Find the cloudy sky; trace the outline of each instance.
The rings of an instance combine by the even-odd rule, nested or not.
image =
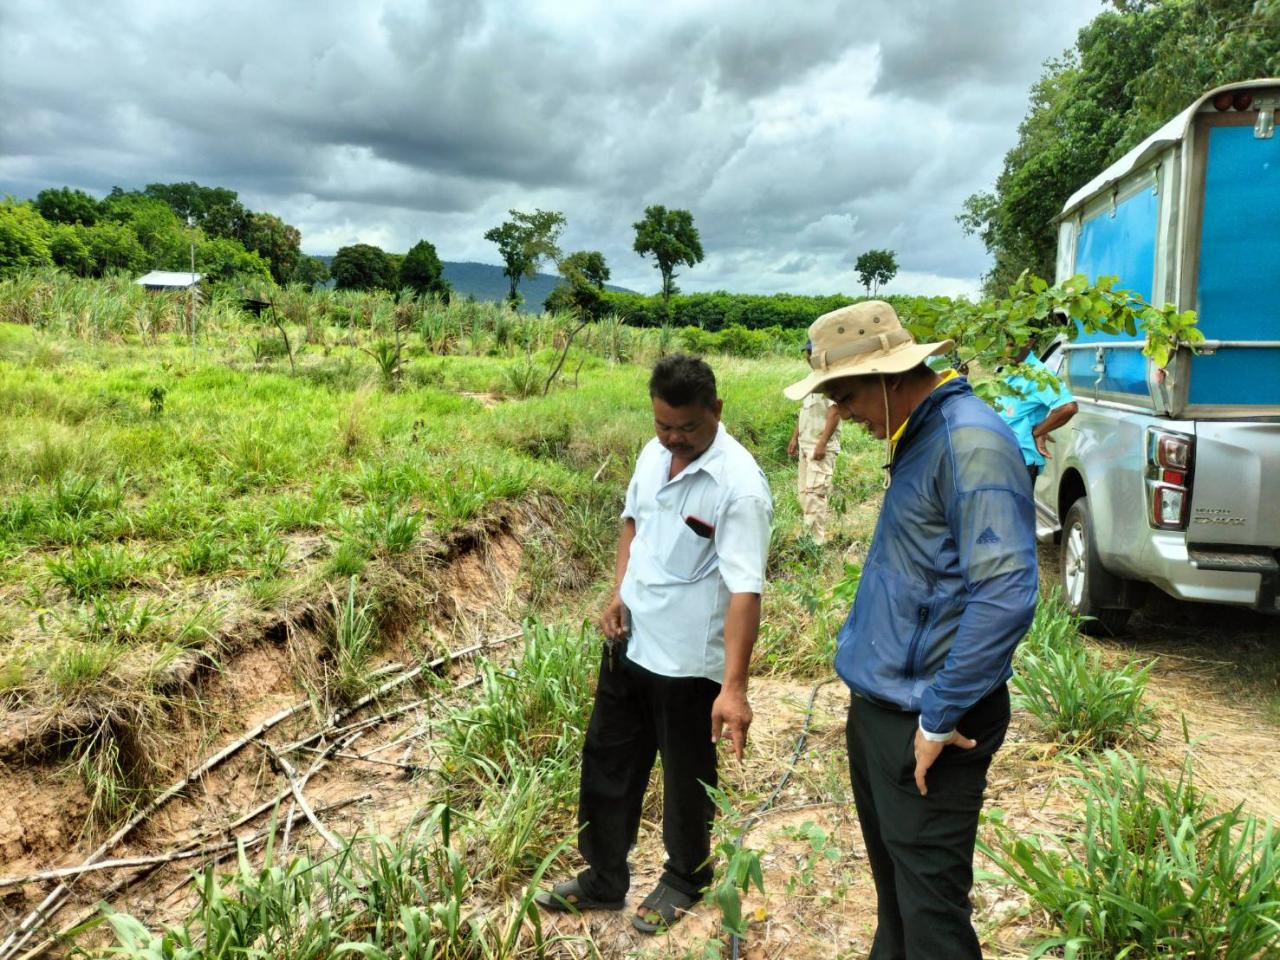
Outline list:
[[[902,272],[889,289],[905,293],[972,293],[988,262],[980,243],[964,236],[953,219],[965,195],[991,185],[1025,111],[1028,87],[1101,8],[1100,0],[807,0],[794,6],[770,0],[382,0],[190,0],[183,4],[141,0],[4,0],[0,8],[0,193],[28,198],[47,186],[74,185],[100,196],[113,187],[188,180],[234,188],[249,207],[276,213],[302,230],[304,251],[324,254],[358,241],[400,252],[425,236],[446,260],[499,261],[482,234],[514,208],[556,208],[568,216],[563,248],[603,250],[616,282],[643,291],[657,290],[658,272],[631,250],[634,223],[650,203],[689,208],[701,233],[707,260],[678,278],[681,289],[819,293],[857,290],[853,258],[868,248],[895,249]]]

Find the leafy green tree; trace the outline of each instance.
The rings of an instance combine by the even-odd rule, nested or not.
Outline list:
[[[91,269],[92,276],[101,276],[115,270],[122,270],[135,273],[143,269],[147,262],[148,256],[130,225],[110,221],[102,221],[91,227],[82,228],[81,238],[88,248],[92,264]]]
[[[662,296],[664,305],[669,304],[670,296],[676,292],[674,268],[682,263],[692,267],[705,258],[700,239],[690,211],[678,209],[669,210],[663,205],[653,205],[646,208],[644,218],[633,225],[636,232],[633,248],[640,256],[652,255],[662,278]]]
[[[195,238],[166,202],[137,191],[124,191],[117,187],[101,202],[102,220],[127,226],[132,230],[146,255],[143,265],[150,269],[163,269],[180,270],[189,265],[191,243]]]
[[[242,244],[234,239],[222,237],[206,237],[199,242],[196,249],[196,269],[208,279],[215,282],[234,278],[246,280],[260,280],[269,281],[273,279],[269,263],[255,251],[246,250]]]
[[[567,271],[574,271],[599,290],[603,290],[607,281],[612,277],[602,252],[582,250],[571,253],[560,262],[560,271],[563,276],[568,276]]]
[[[0,279],[28,270],[52,265],[49,240],[49,224],[30,203],[20,203],[7,196],[0,204]]]
[[[54,264],[60,268],[78,276],[90,276],[93,272],[93,259],[84,237],[85,228],[77,223],[53,223],[50,237],[50,251]]]
[[[558,270],[565,282],[555,287],[544,301],[544,311],[554,313],[571,312],[586,320],[598,318],[604,311],[606,304],[604,297],[603,285],[609,274],[602,255],[593,251],[580,251],[562,258],[558,263]]]
[[[194,182],[167,184],[149,183],[143,191],[145,196],[165,202],[184,223],[188,218],[210,236],[227,237],[245,242],[252,214],[239,200],[237,192],[224,187],[207,187]]]
[[[399,287],[412,289],[420,295],[438,296],[447,302],[452,289],[443,276],[443,266],[433,244],[425,240],[419,240],[406,254],[399,270]]]
[[[510,209],[511,219],[485,233],[483,238],[495,243],[504,262],[504,274],[510,281],[508,300],[513,306],[520,302],[518,285],[521,278],[534,276],[543,261],[559,259],[558,241],[566,222],[564,214],[556,211],[536,210],[531,213]]]
[[[861,282],[869,295],[874,295],[897,274],[898,266],[894,252],[887,249],[874,249],[865,252],[858,257],[855,264]]]
[[[52,223],[78,224],[93,225],[99,217],[100,201],[83,191],[68,187],[45,189],[38,193],[35,202],[35,207],[44,218]]]
[[[317,257],[304,255],[299,258],[290,282],[302,284],[309,288],[313,287],[317,284],[326,282],[330,277],[329,269],[325,262]]]
[[[339,248],[331,264],[330,271],[338,289],[369,290],[381,289],[394,290],[398,279],[391,259],[381,248],[368,244],[355,244]]]
[[[300,256],[301,235],[297,228],[286,223],[274,214],[256,212],[249,215],[242,239],[245,249],[258,253],[269,265],[272,278],[278,283],[286,283],[293,273]]]
[[[980,237],[995,260],[985,284],[989,295],[1005,290],[1024,269],[1045,277],[1055,274],[1056,234],[1054,219],[1069,195],[1207,89],[1223,83],[1275,75],[1280,69],[1280,0],[1113,0],[1113,9],[1103,11],[1079,33],[1075,47],[1045,65],[1045,72],[1031,88],[1029,109],[993,190],[969,197],[957,219],[966,232]]]

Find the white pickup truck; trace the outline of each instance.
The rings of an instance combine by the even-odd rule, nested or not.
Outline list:
[[[1151,302],[1196,310],[1206,340],[1193,351],[1181,347],[1164,368],[1156,368],[1141,351],[1143,342],[1124,335],[1086,334],[1052,345],[1042,358],[1071,388],[1080,410],[1056,435],[1051,458],[1035,484],[1039,539],[1060,542],[1063,596],[1094,632],[1119,632],[1152,584],[1175,598],[1232,604],[1280,614],[1280,137],[1275,130],[1280,78],[1227,85],[1207,93],[1069,198],[1059,216],[1058,278],[1112,276]]]

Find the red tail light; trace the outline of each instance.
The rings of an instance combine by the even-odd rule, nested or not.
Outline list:
[[[1231,91],[1217,93],[1212,99],[1212,103],[1215,109],[1219,111],[1225,111],[1230,109],[1232,105],[1234,97]]]
[[[1160,529],[1183,530],[1187,527],[1194,457],[1194,437],[1182,434],[1168,433],[1150,427],[1147,431],[1147,482],[1148,518],[1151,525]]]

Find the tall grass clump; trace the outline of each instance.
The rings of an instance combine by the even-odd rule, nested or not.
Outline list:
[[[105,910],[115,941],[106,955],[134,960],[212,960],[233,957],[269,957],[275,960],[307,960],[354,955],[375,960],[503,960],[544,957],[551,940],[544,939],[533,897],[550,857],[535,867],[529,887],[513,902],[497,909],[483,908],[473,901],[471,872],[451,831],[452,813],[445,805],[432,808],[422,825],[396,837],[377,835],[354,838],[334,857],[315,861],[304,856],[282,866],[276,864],[272,842],[268,842],[261,867],[253,865],[242,847],[233,873],[219,878],[210,865],[199,879],[199,904],[186,920],[157,933],[133,916]]]
[[[1056,932],[1040,941],[1030,956],[1060,955],[1075,960],[1111,960],[1118,957],[1201,958],[1232,960],[1272,956],[1280,946],[1280,835],[1272,824],[1242,814],[1239,807],[1225,813],[1211,814],[1205,798],[1194,786],[1188,766],[1177,781],[1165,781],[1127,753],[1109,751],[1093,760],[1074,759],[1076,775],[1066,781],[1083,796],[1084,810],[1077,829],[1064,837],[1025,836],[992,814],[992,842],[979,841],[980,850],[1047,915]]]
[[[475,700],[455,711],[443,724],[437,745],[445,788],[452,799],[474,803],[473,819],[480,827],[472,840],[473,878],[502,890],[525,878],[540,858],[550,855],[573,833],[572,814],[577,791],[581,745],[591,710],[591,677],[598,663],[599,647],[590,628],[572,631],[529,621],[525,627],[523,656],[509,668],[482,661],[480,693]]]
[[[812,559],[804,564],[792,564],[791,576],[777,578],[770,583],[770,622],[762,623],[755,670],[773,675],[802,679],[824,677],[830,674],[838,632],[851,607],[860,577],[859,565],[844,561],[842,576],[832,582],[832,575],[823,563],[823,549],[810,538],[804,538],[812,552]]]
[[[76,599],[87,600],[106,592],[133,583],[145,565],[130,556],[124,548],[113,545],[100,545],[72,551],[69,556],[49,558],[46,562],[46,568],[53,581],[63,587]]]
[[[331,650],[334,661],[333,686],[340,697],[347,701],[355,700],[366,692],[370,685],[370,661],[377,647],[379,635],[375,604],[372,599],[360,600],[358,596],[358,577],[351,576],[344,598],[332,596],[332,615],[333,629]]]
[[[591,711],[590,691],[600,645],[590,642],[591,628],[585,626],[576,632],[531,621],[525,622],[523,655],[509,667],[482,660],[479,665],[482,680],[479,694],[467,705],[453,714],[443,728],[443,757],[446,771],[468,776],[482,769],[504,776],[513,749],[519,752],[525,760],[536,761],[546,757],[577,756]]]
[[[1017,651],[1013,681],[1015,705],[1033,714],[1052,738],[1069,749],[1100,750],[1129,742],[1137,738],[1153,739],[1158,730],[1153,710],[1142,700],[1154,660],[1144,665],[1132,662],[1114,667],[1104,665],[1101,654],[1079,635],[1079,618],[1074,618],[1055,595],[1040,602],[1033,625]]]

